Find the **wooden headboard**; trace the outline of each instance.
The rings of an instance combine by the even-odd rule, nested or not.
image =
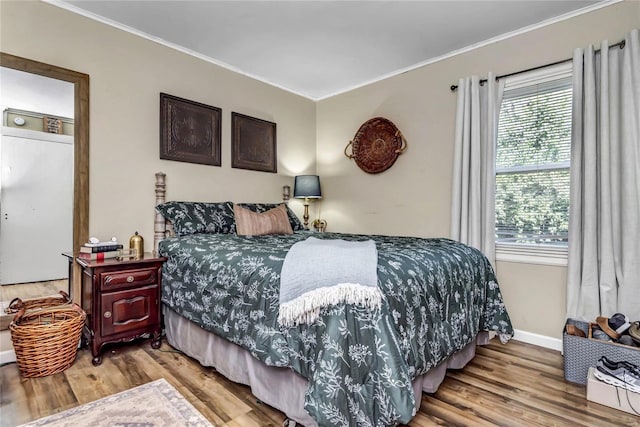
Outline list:
[[[173,235],[173,228],[170,221],[165,220],[164,216],[157,211],[155,207],[165,202],[166,200],[166,174],[162,172],[157,172],[155,175],[155,200],[154,210],[155,214],[154,227],[154,243],[153,248],[154,254],[158,255],[158,246],[160,241]]]
[[[165,219],[163,215],[158,212],[155,207],[166,202],[166,174],[162,172],[157,172],[155,175],[155,199],[154,210],[155,215],[154,226],[154,234],[153,253],[157,256],[158,250],[159,242],[164,239],[175,235],[173,226],[171,221]],[[287,194],[287,199],[283,198],[284,201],[288,200],[288,192]]]

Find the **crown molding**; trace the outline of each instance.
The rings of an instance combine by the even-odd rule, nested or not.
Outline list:
[[[419,63],[397,70],[367,81],[321,97],[316,98],[315,101],[321,101],[377,82],[424,67],[486,46],[551,25],[606,7],[626,0],[606,0],[587,7],[583,8],[518,29],[477,43],[472,44],[457,50],[452,51],[443,55],[429,59]]]
[[[228,70],[313,101],[317,102],[361,88],[401,74],[439,62],[504,40],[560,22],[624,1],[625,0],[607,0],[552,18],[476,43],[448,53],[383,75],[363,82],[359,84],[349,86],[322,96],[312,96],[286,87],[259,76],[243,71],[231,65],[149,34],[85,10],[60,0],[41,0],[46,3],[69,11],[113,27],[173,49]]]
[[[110,26],[156,43],[215,65],[233,72],[253,79],[296,95],[315,101],[315,98],[303,93],[295,91],[291,89],[270,81],[262,77],[248,73],[222,61],[220,61],[192,50],[157,37],[123,24],[85,10],[71,4],[58,0],[40,0],[46,3]]]

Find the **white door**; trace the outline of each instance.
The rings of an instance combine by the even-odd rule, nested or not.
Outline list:
[[[73,223],[72,219],[73,205],[73,187],[68,183],[73,182],[73,137],[25,131],[21,134],[3,127],[0,149],[0,285],[60,279],[68,276],[68,267],[60,253],[72,250]]]

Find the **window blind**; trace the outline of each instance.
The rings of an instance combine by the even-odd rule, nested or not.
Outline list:
[[[545,81],[528,86],[520,84],[514,90],[505,90],[499,121],[496,161],[496,242],[567,245],[568,232],[569,180],[571,137],[571,121],[572,91],[570,78],[564,78]]]

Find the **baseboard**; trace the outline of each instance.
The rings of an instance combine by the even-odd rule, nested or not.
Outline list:
[[[5,365],[3,364],[9,363],[16,362],[16,358],[15,351],[13,350],[8,350],[4,351],[0,351],[0,365]]]
[[[514,336],[513,339],[519,341],[558,351],[562,351],[563,345],[561,339],[555,338],[550,337],[516,329],[514,332]]]
[[[529,332],[515,329],[513,339],[519,341],[559,351],[562,351],[562,340]],[[16,358],[14,350],[0,351],[0,365],[7,363],[15,362]]]

